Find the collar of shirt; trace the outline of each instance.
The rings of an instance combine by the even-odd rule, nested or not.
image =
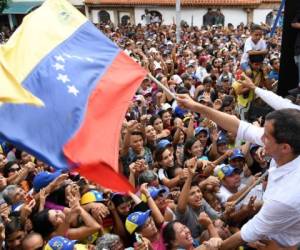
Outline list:
[[[294,171],[296,171],[299,166],[298,166],[300,159],[300,155],[293,160],[279,167],[276,162],[272,158],[271,165],[271,166],[269,170],[269,178],[273,179],[272,180],[272,181],[276,181],[280,179]]]

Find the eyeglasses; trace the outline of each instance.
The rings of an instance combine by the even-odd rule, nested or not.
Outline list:
[[[20,170],[20,168],[11,168],[10,167],[9,172],[16,172]]]

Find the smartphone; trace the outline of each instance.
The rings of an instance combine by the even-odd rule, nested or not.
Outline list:
[[[143,240],[141,234],[137,233],[135,233],[135,237],[137,242],[139,243],[143,243]]]

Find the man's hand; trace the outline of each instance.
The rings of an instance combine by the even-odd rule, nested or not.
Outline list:
[[[188,172],[189,176],[193,177],[196,171],[197,167],[197,158],[195,157],[192,158],[186,161],[186,165],[188,169]]]
[[[245,74],[242,74],[242,79],[238,81],[243,87],[248,87],[246,88],[253,89],[253,91],[256,87],[252,80]]]
[[[32,209],[35,207],[36,203],[36,202],[33,198],[29,203],[22,206],[20,213],[22,219],[24,219],[24,221],[27,219],[32,212]]]
[[[209,250],[218,250],[220,248],[223,241],[221,238],[212,238],[208,241],[204,242],[204,246],[207,247],[204,249]]]
[[[187,94],[177,94],[176,97],[177,103],[181,108],[186,109],[193,111],[195,111],[195,108],[197,103]]]
[[[51,182],[51,185],[53,185],[53,189],[55,190],[59,188],[63,185],[64,181],[68,179],[69,175],[68,177],[68,174],[61,174],[61,175],[57,177],[54,181]]]
[[[35,169],[35,164],[33,162],[29,162],[25,164],[24,167],[28,172],[33,172]]]
[[[212,222],[212,221],[209,217],[205,212],[201,212],[198,218],[199,223],[206,228],[213,223]]]
[[[249,201],[247,205],[247,210],[252,213],[256,211],[255,203],[256,197],[257,196],[251,196]]]
[[[209,185],[216,186],[220,186],[220,181],[217,177],[213,176],[209,176],[207,179],[202,182],[201,181],[201,185],[205,185],[203,186]]]
[[[147,197],[151,196],[150,195],[148,189],[148,183],[143,183],[140,188],[140,192],[146,196]]]

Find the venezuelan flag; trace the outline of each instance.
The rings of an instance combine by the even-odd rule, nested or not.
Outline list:
[[[147,72],[130,58],[104,35],[78,11],[65,0],[47,0],[42,6],[24,18],[22,25],[3,49],[5,53],[6,63],[5,67],[14,73],[15,78],[27,90],[41,100],[45,105],[41,108],[36,106],[7,104],[0,106],[0,133],[3,138],[56,168],[64,168],[76,165],[76,170],[89,179],[114,190],[124,190],[129,188],[128,184],[118,173],[119,136],[122,122],[131,99]]]

